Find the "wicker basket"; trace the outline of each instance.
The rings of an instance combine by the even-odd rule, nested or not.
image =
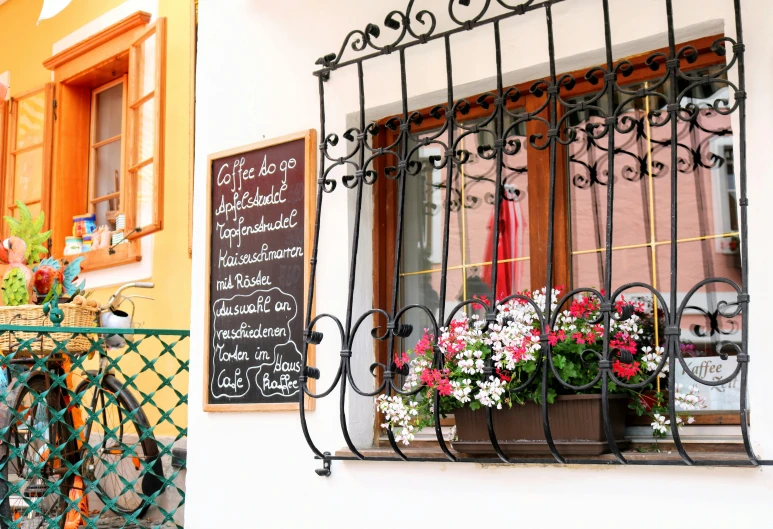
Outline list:
[[[0,307],[0,326],[37,326],[54,327],[48,316],[44,314],[42,305],[22,305],[20,306],[6,306]],[[54,340],[60,343],[69,339],[66,349],[70,353],[86,353],[91,349],[92,345],[87,335],[62,332],[49,335],[30,343],[31,351],[24,350],[20,353],[50,354],[56,347]],[[97,317],[99,312],[99,308],[69,303],[63,303],[58,305],[65,315],[61,327],[96,327]],[[37,338],[39,333],[31,332],[6,332],[0,333],[0,351],[5,354],[16,351],[20,340],[28,340]]]

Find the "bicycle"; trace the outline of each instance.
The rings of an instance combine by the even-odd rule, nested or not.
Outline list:
[[[11,446],[6,472],[21,482],[20,490],[29,519],[24,527],[43,528],[53,521],[61,528],[77,527],[80,516],[88,516],[88,498],[83,492],[92,489],[103,504],[116,513],[138,517],[144,515],[163,486],[163,468],[159,449],[147,418],[133,393],[117,377],[108,351],[125,345],[123,335],[106,335],[100,339],[98,370],[78,373],[84,379],[72,390],[72,373],[68,361],[60,358],[46,359],[44,369],[35,358],[11,358],[8,363],[26,367],[11,380],[7,394],[13,418],[10,422],[8,441]],[[119,288],[99,311],[100,321],[110,320],[105,315],[128,319],[127,329],[133,323],[135,296],[123,296],[122,291],[131,288],[153,288],[153,283],[130,283]],[[132,304],[131,316],[119,308],[126,300]]]

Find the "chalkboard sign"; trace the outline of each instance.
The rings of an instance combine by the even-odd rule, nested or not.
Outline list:
[[[204,411],[298,410],[301,389],[298,381],[304,344],[305,307],[309,274],[308,265],[315,204],[316,132],[310,129],[304,132],[214,154],[208,157],[210,171],[207,212],[210,235],[208,257],[209,277],[206,327],[209,333],[205,366]],[[314,365],[313,350],[310,346],[308,363]],[[309,409],[313,400],[307,398],[305,407]]]

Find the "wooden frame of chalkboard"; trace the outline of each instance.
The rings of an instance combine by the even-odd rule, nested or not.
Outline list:
[[[312,129],[208,155],[207,204],[206,210],[208,240],[206,247],[205,329],[207,338],[204,361],[203,410],[207,412],[290,411],[299,409],[299,394],[288,389],[294,384],[302,391],[295,372],[300,375],[300,356],[295,363],[294,353],[300,354],[304,345],[302,331],[308,318],[305,308],[310,276],[310,256],[316,207],[316,131]],[[295,315],[281,326],[263,328],[264,322],[293,304],[281,299],[295,300]],[[300,233],[293,221],[298,211],[287,212],[281,209],[284,202],[294,202],[303,209],[302,252],[297,252]],[[282,232],[286,227],[285,248],[270,248],[274,230]],[[217,329],[217,319],[237,318],[240,329]],[[242,242],[249,251],[250,237],[261,242],[260,251],[240,253]],[[282,272],[290,267],[297,272],[298,264],[302,267],[302,292],[296,275]],[[307,365],[315,366],[315,348],[310,343],[307,354]],[[212,304],[213,292],[236,293],[230,298],[217,298]],[[279,353],[278,347],[291,347],[290,361]],[[288,152],[302,155],[280,159],[268,155]],[[305,410],[313,410],[315,400],[305,396]],[[220,186],[230,187],[229,201],[225,202]],[[258,341],[240,351],[238,346],[251,339]],[[294,175],[295,185],[290,188],[285,185],[289,175]],[[226,303],[244,297],[244,303],[229,307]],[[215,366],[216,361],[227,362],[234,370]],[[218,246],[217,261],[214,266],[212,261],[214,244]],[[275,338],[272,351],[262,338]],[[308,379],[310,392],[315,392],[315,379]],[[289,335],[286,343],[280,343],[285,327]],[[280,301],[270,302],[269,294],[278,296]],[[271,274],[278,266],[282,267],[278,276]],[[253,266],[257,262],[266,264],[266,268]],[[289,266],[280,263],[291,261],[297,263]],[[266,183],[263,195],[259,186]],[[264,362],[257,366],[248,362]],[[312,302],[311,319],[315,311]],[[302,188],[303,198],[297,197]]]

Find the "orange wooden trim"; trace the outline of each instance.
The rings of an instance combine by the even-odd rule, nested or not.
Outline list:
[[[313,231],[316,214],[317,170],[317,134],[315,128],[211,154],[207,158],[206,206],[204,212],[206,217],[205,270],[206,283],[205,288],[205,311],[203,324],[207,338],[204,345],[204,365],[202,409],[206,412],[286,411],[295,411],[299,409],[299,403],[259,404],[213,404],[209,402],[209,374],[210,352],[208,348],[210,341],[209,331],[210,327],[210,280],[211,249],[210,238],[211,231],[212,183],[214,176],[212,172],[213,162],[218,159],[237,154],[303,139],[305,143],[305,199],[304,256],[310,256],[313,242]],[[310,261],[307,257],[304,266],[304,291],[308,291],[311,268]],[[314,345],[309,345],[307,351],[307,365],[316,366],[316,351]],[[304,409],[311,412],[315,409],[316,400],[305,395]],[[315,379],[309,379],[308,383],[310,392],[316,392]],[[311,308],[311,319],[316,314],[315,300]]]
[[[97,95],[123,82],[125,76],[121,76],[121,77],[114,80],[106,83],[92,90],[92,95]]]
[[[54,83],[47,83],[45,90],[46,95],[45,102],[44,138],[43,151],[43,160],[41,194],[41,210],[45,215],[44,230],[49,228],[51,221],[50,209],[53,169],[53,165],[55,113],[54,104],[56,93],[56,88]]]
[[[45,139],[43,142],[34,144],[33,145],[29,145],[25,147],[13,150],[8,153],[12,156],[15,156],[32,150],[37,149],[43,146],[45,142]]]
[[[164,210],[165,143],[166,102],[166,61],[167,57],[166,48],[166,18],[161,18],[155,23],[156,29],[156,51],[155,86],[154,95],[156,95],[155,114],[156,119],[155,123],[154,178],[155,187],[154,192],[154,223],[160,230],[163,226]]]
[[[135,109],[151,99],[155,96],[155,90],[152,90],[138,100],[133,102],[130,104],[130,108]]]
[[[127,229],[132,230],[138,227],[142,228],[141,232],[131,234],[130,239],[139,239],[163,229],[165,149],[165,117],[166,57],[166,18],[159,18],[141,35],[136,38],[130,46],[128,96],[128,101],[135,101],[128,106],[128,139],[126,151],[127,157],[126,199]],[[138,107],[154,97],[156,102],[154,109],[154,151],[152,157],[137,162],[138,152],[137,136],[138,128]],[[138,180],[137,171],[153,163],[153,176],[154,194],[152,222],[148,225],[138,226],[136,206]],[[138,80],[145,58],[138,47],[154,34],[156,38],[155,77],[155,90],[138,98],[139,85]]]
[[[122,139],[122,134],[119,134],[115,136],[92,144],[91,148],[95,150],[103,146],[113,143]]]
[[[152,157],[144,160],[128,168],[128,172],[132,173],[136,173],[137,172],[144,167],[153,163],[155,159]]]
[[[31,200],[26,202],[25,205],[29,207],[29,206],[42,203],[41,202],[40,198],[36,200]],[[9,206],[9,209],[13,209],[12,210],[17,208],[17,205],[14,203]]]
[[[4,204],[4,198],[3,193],[5,178],[5,160],[7,147],[6,146],[6,141],[8,114],[8,105],[5,100],[0,100],[0,204]]]
[[[11,97],[11,100],[14,104],[20,100],[25,99],[38,94],[45,90],[45,86],[24,91]]]
[[[44,61],[43,66],[49,70],[53,70],[62,65],[73,60],[135,28],[149,23],[151,19],[151,14],[146,12],[139,11],[96,34],[91,36]]]
[[[12,99],[9,110],[10,116],[8,123],[6,168],[3,180],[5,212],[12,214],[15,207],[14,184],[16,155],[37,149],[41,149],[42,155],[42,163],[40,197],[34,200],[28,201],[27,205],[40,203],[41,210],[45,216],[44,230],[48,228],[50,221],[49,209],[51,177],[53,164],[52,155],[54,136],[53,132],[54,122],[54,111],[53,106],[55,87],[54,83],[48,83],[43,87],[27,91]],[[20,101],[41,93],[45,94],[44,103],[43,142],[19,149],[16,148],[19,109]],[[7,225],[3,228],[7,235]]]
[[[95,204],[106,201],[111,199],[120,197],[120,192],[115,192],[109,194],[91,199],[90,200],[90,204]]]

